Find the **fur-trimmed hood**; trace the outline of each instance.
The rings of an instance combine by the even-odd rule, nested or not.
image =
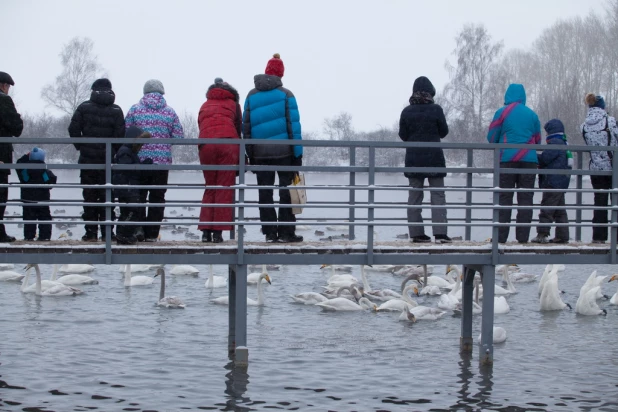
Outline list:
[[[208,89],[206,93],[206,99],[217,99],[221,100],[226,99],[232,99],[236,102],[239,102],[239,95],[236,89],[227,83],[216,83],[211,85]]]

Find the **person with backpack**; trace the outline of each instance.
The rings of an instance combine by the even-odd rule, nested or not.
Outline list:
[[[587,146],[613,146],[617,145],[618,128],[614,117],[609,116],[605,110],[605,103],[603,97],[589,92],[585,97],[585,102],[589,108],[585,121],[581,126],[582,135]],[[608,175],[590,175],[592,186],[594,190],[594,206],[606,208],[609,204],[609,190],[612,186],[612,177]],[[605,243],[608,238],[608,210],[594,209],[593,214],[592,243]],[[590,156],[589,171],[612,171],[613,156],[611,151],[603,150],[590,150]]]

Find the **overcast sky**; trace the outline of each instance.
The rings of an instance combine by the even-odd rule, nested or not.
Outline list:
[[[61,72],[59,52],[73,36],[87,36],[93,40],[99,61],[108,73],[120,105],[125,113],[141,98],[145,80],[156,78],[163,82],[168,103],[181,115],[185,110],[197,114],[208,87],[218,75],[237,88],[241,96],[241,105],[253,84],[253,75],[263,72],[269,58],[278,51],[285,65],[284,86],[292,90],[298,100],[303,130],[321,132],[324,119],[345,111],[351,113],[356,131],[366,131],[394,124],[407,103],[415,77],[425,75],[433,81],[439,93],[448,79],[443,63],[452,57],[455,36],[465,23],[484,23],[495,40],[504,40],[506,48],[528,48],[544,29],[560,19],[585,15],[592,10],[604,14],[605,0],[521,0],[509,3],[493,0],[439,0],[427,1],[405,0],[284,0],[280,1],[226,0],[120,0],[1,0],[3,21],[0,25],[2,44],[0,71],[9,72],[17,84],[13,91],[19,111],[33,114],[42,112],[59,113],[44,105],[39,91]]]

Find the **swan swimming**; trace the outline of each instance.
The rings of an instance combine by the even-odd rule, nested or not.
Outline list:
[[[95,267],[91,265],[85,264],[62,264],[58,270],[63,273],[80,274],[87,273],[91,272],[95,270]]]
[[[268,274],[267,269],[267,265],[262,265],[262,270],[261,272],[257,272],[249,273],[247,276],[247,284],[255,285],[256,283],[257,285],[260,280],[260,278],[262,274]]]
[[[359,283],[358,279],[355,276],[347,274],[335,274],[335,265],[325,264],[320,267],[321,270],[327,267],[331,267],[331,275],[327,281],[328,287],[333,288],[337,288],[343,286],[349,286],[356,283]]]
[[[154,278],[147,276],[131,276],[132,268],[132,264],[125,265],[124,282],[124,286],[127,287],[152,285]]]
[[[557,275],[559,269],[557,265],[548,264],[545,268],[543,273],[539,281],[538,289],[538,293],[539,297],[541,295],[546,283],[549,278],[550,273],[554,273]]]
[[[611,297],[610,302],[610,304],[614,305],[618,305],[618,291]],[[614,274],[609,280],[608,282],[611,282],[615,280],[618,280],[618,274]]]
[[[50,280],[58,282],[63,284],[72,286],[77,285],[98,284],[99,282],[93,278],[89,276],[82,275],[76,274],[68,274],[61,277],[57,279],[58,265],[54,265],[53,271]]]
[[[510,312],[510,308],[504,296],[496,296],[498,297],[494,297],[494,314],[505,314]]]
[[[41,275],[40,269],[38,264],[30,264],[26,266],[26,270],[33,268],[35,269],[36,273],[35,294],[41,296],[71,296],[81,294],[84,292],[78,288],[74,288],[60,283],[54,282],[55,284],[43,290],[42,284]]]
[[[26,275],[10,270],[6,269],[8,270],[4,270],[0,271],[0,281],[13,282],[18,282],[22,281],[25,276]]]
[[[498,343],[502,343],[506,341],[507,337],[506,331],[504,328],[495,326],[493,328],[493,342],[494,344]],[[479,334],[478,340],[480,345],[482,341],[482,334]]]
[[[205,287],[210,289],[217,288],[223,288],[228,286],[227,280],[226,277],[222,276],[214,276],[213,264],[210,264],[210,268],[209,277],[207,281],[205,283]]]
[[[261,273],[257,285],[257,294],[258,300],[256,301],[247,297],[247,306],[263,306],[265,302],[262,286],[262,280],[264,280],[270,284],[271,284],[271,279],[267,273]],[[223,305],[229,305],[229,296],[223,296],[210,301],[213,303]]]
[[[170,274],[175,275],[191,275],[196,276],[199,274],[199,270],[193,266],[189,265],[174,265],[170,271]]]
[[[541,293],[540,300],[540,311],[547,311],[562,310],[566,308],[572,309],[571,305],[562,301],[561,297],[561,293],[558,287],[558,281],[557,270],[553,270],[545,277],[545,284]]]
[[[575,309],[577,313],[588,316],[599,315],[606,315],[607,311],[604,309],[600,309],[596,302],[597,298],[597,294],[600,289],[599,285],[592,288],[587,290],[581,290],[580,295],[576,303]]]
[[[25,268],[25,276],[22,282],[22,285],[20,289],[22,293],[36,293],[36,289],[37,287],[36,282],[31,285],[28,285],[30,277],[30,269],[36,267],[33,265],[27,265]],[[44,291],[50,288],[62,284],[56,281],[46,280],[41,280],[41,290]],[[40,268],[39,271],[40,274]]]
[[[586,291],[590,290],[593,288],[598,287],[596,295],[596,299],[606,298],[609,299],[609,297],[603,294],[601,289],[603,282],[608,276],[597,276],[597,272],[595,269],[591,274],[584,284],[580,289],[580,296],[584,295]]]
[[[404,307],[400,316],[399,315],[399,320],[408,320],[414,322],[421,320],[430,320],[434,321],[440,319],[446,312],[436,308],[424,306],[417,306],[412,308],[408,307]]]
[[[322,302],[316,304],[315,306],[319,306],[322,310],[327,311],[357,311],[364,310],[368,309],[373,311],[377,311],[377,306],[368,299],[364,297],[360,298],[358,303],[356,303],[344,298],[336,298],[332,299]]]
[[[318,303],[324,302],[329,300],[328,298],[318,293],[314,292],[306,292],[293,295],[289,296],[297,303],[308,305],[314,305]]]
[[[160,290],[159,299],[157,305],[167,308],[174,309],[184,309],[186,306],[184,302],[179,298],[175,296],[165,297],[165,270],[161,267],[157,269],[155,277],[160,276],[161,278]]]
[[[144,272],[161,267],[161,265],[139,264],[132,264],[131,267],[131,272],[133,273],[137,273]],[[121,265],[119,268],[119,272],[123,273],[126,272],[126,266],[128,265]]]
[[[365,295],[371,298],[382,301],[387,301],[393,299],[402,299],[402,295],[390,289],[385,289],[373,290],[369,284],[365,270],[365,265],[361,265],[361,275],[363,286],[363,291]]]
[[[418,296],[418,289],[416,285],[409,285],[403,290],[401,299],[392,299],[385,302],[380,305],[377,309],[377,311],[396,311],[401,312],[406,307],[414,307],[418,306],[418,303],[412,299],[409,295],[410,292],[414,292]]]

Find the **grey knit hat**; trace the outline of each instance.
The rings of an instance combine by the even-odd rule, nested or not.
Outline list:
[[[163,86],[162,82],[156,79],[150,79],[144,84],[143,91],[144,94],[151,93],[155,93],[165,94],[164,86]]]

